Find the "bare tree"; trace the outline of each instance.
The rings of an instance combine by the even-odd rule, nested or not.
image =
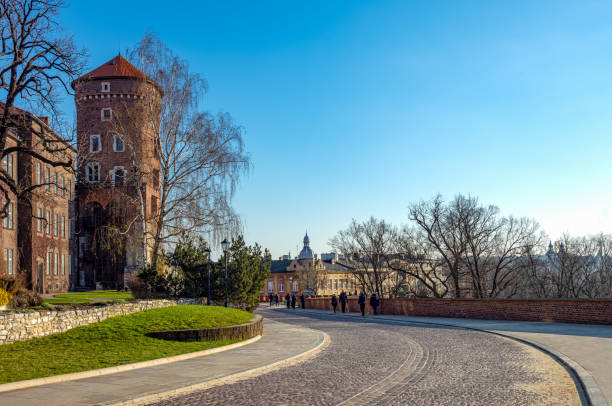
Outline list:
[[[463,270],[462,266],[463,258],[467,248],[467,243],[460,226],[462,218],[466,216],[468,209],[465,199],[457,199],[447,206],[439,194],[434,199],[409,205],[409,218],[416,226],[429,245],[428,250],[433,250],[436,254],[431,259],[435,261],[442,261],[451,280],[452,295],[457,298],[461,298],[463,293],[462,278]]]
[[[207,82],[197,74],[191,72],[187,62],[179,58],[158,39],[148,33],[129,54],[130,59],[164,91],[160,107],[151,101],[148,106],[148,122],[142,124],[152,128],[156,141],[160,162],[160,201],[154,229],[149,231],[153,240],[152,263],[156,265],[161,248],[165,243],[173,241],[185,232],[196,233],[211,233],[216,236],[220,230],[239,230],[239,220],[230,203],[240,177],[249,169],[250,161],[244,150],[242,128],[234,124],[230,114],[213,115],[200,110],[200,102],[207,88]]]
[[[381,297],[387,285],[387,295],[391,289],[388,285],[391,281],[389,277],[389,270],[387,266],[387,258],[392,249],[395,230],[393,226],[383,220],[372,218],[360,224],[354,218],[351,224],[346,230],[339,231],[337,235],[330,240],[330,244],[336,252],[340,253],[347,258],[347,263],[352,269],[353,274],[362,288],[370,292],[375,292]]]
[[[325,266],[317,261],[311,261],[313,262],[301,265],[296,270],[295,275],[298,283],[302,291],[309,290],[315,295],[317,295],[319,290],[324,289],[328,280]]]
[[[409,217],[415,224],[418,230],[417,235],[432,264],[444,263],[446,271],[452,282],[451,288],[455,297],[469,295],[480,298],[505,296],[510,297],[517,294],[522,271],[527,264],[525,256],[541,243],[543,237],[536,222],[525,218],[501,217],[496,206],[481,206],[475,197],[459,195],[446,204],[439,195],[430,201],[411,205],[409,209]],[[439,272],[435,276],[444,286],[446,282]],[[431,291],[432,283],[424,285]]]
[[[533,220],[525,218],[499,217],[499,209],[495,206],[480,206],[476,198],[467,198],[464,206],[466,210],[460,221],[461,233],[465,238],[467,247],[464,257],[464,266],[469,273],[472,286],[472,295],[479,298],[505,296],[510,297],[515,295],[519,286],[518,280],[525,259],[524,255],[534,247],[540,244],[542,237],[538,232],[539,225]],[[456,199],[464,199],[461,195]]]
[[[74,163],[67,142],[50,131],[44,120],[15,107],[18,103],[39,115],[49,115],[55,124],[60,124],[60,115],[56,106],[61,95],[70,92],[69,84],[83,72],[86,53],[75,46],[71,37],[59,25],[57,21],[58,12],[65,4],[60,0],[1,0],[0,5],[0,36],[2,47],[0,54],[0,95],[2,114],[0,118],[0,149],[2,159],[14,153],[26,154],[50,166],[72,169]],[[0,169],[0,191],[4,198],[1,215],[5,216],[12,194],[18,199],[27,200],[30,192],[37,188],[44,186],[50,182],[21,184],[3,169]],[[34,140],[14,138],[14,143],[9,140],[10,135],[23,132],[33,133]]]
[[[451,277],[434,245],[428,239],[426,234],[421,229],[405,226],[401,233],[397,233],[394,242],[393,251],[394,255],[389,256],[387,266],[399,275],[403,275],[404,279],[405,294],[416,297],[430,297],[441,298],[446,296],[450,290]]]
[[[546,254],[545,264],[547,268],[549,280],[552,285],[552,296],[558,298],[599,298],[612,296],[611,283],[610,279],[612,262],[612,242],[609,236],[601,235],[590,237],[573,237],[566,234],[552,245]]]

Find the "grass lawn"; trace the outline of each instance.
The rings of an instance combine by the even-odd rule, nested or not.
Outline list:
[[[106,299],[110,301],[114,299],[125,299],[123,300],[133,299],[133,296],[131,292],[118,291],[114,290],[95,290],[97,291],[79,292],[73,292],[61,294],[57,294],[52,298],[45,298],[43,302],[54,304],[79,303],[89,303],[94,299]]]
[[[252,318],[252,314],[244,311],[214,306],[181,305],[164,308],[153,309],[128,315],[115,317],[93,324],[72,329],[66,332],[6,345],[0,345],[0,383],[5,383],[106,367],[165,357],[217,347],[231,343],[236,341],[184,342],[160,340],[145,336],[149,331],[176,329],[203,328],[241,324],[247,322]]]

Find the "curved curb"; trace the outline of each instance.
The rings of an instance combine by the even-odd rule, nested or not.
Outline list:
[[[207,328],[153,331],[146,334],[149,337],[165,340],[173,341],[194,342],[198,341],[202,342],[209,341],[234,340],[244,340],[263,335],[263,316],[259,315],[255,315],[249,322],[241,324],[229,326]]]
[[[35,387],[50,384],[83,379],[122,372],[170,363],[184,360],[213,354],[241,347],[258,341],[263,336],[259,335],[250,339],[236,343],[205,350],[161,358],[122,365],[98,369],[33,379],[1,384],[0,385],[0,393],[10,391]]]
[[[118,406],[139,405],[146,403],[169,399],[181,395],[185,395],[197,391],[209,389],[216,386],[233,383],[258,376],[278,369],[294,365],[312,358],[328,346],[330,342],[330,338],[326,332],[310,329],[320,333],[320,339],[316,346],[301,353],[282,360],[244,371],[227,375],[207,381],[183,387],[179,387],[161,392],[141,395],[119,402],[114,401],[96,404],[99,406]]]
[[[393,319],[377,316],[374,318],[370,317],[363,320],[381,320],[401,324],[423,324],[465,329],[487,333],[507,338],[535,348],[545,353],[567,370],[571,377],[574,381],[582,404],[586,406],[609,406],[608,402],[593,376],[578,363],[567,356],[545,345],[529,340],[498,332],[479,328],[452,324],[418,321]],[[337,314],[337,316],[344,317],[361,318],[359,315]],[[302,311],[312,314],[323,314],[325,313],[313,312],[305,309]],[[282,311],[285,309],[277,309]]]

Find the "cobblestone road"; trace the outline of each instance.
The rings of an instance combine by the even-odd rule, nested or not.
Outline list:
[[[162,401],[154,405],[421,405],[550,405],[579,404],[579,399],[572,380],[562,367],[528,347],[504,338],[485,333],[460,329],[418,325],[400,325],[371,318],[359,319],[319,314],[300,314],[300,309],[286,311],[265,310],[259,311],[267,318],[324,331],[331,337],[330,345],[314,358],[292,367],[283,368],[257,377]]]

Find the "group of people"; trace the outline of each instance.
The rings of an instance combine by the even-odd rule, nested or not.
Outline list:
[[[298,297],[294,294],[287,294],[285,297],[270,293],[268,296],[270,307],[274,305],[278,306],[281,301],[285,302],[288,309],[291,308],[295,309]],[[340,303],[342,313],[346,313],[346,307],[348,300],[348,294],[343,290],[337,297],[334,293],[331,297],[331,305],[335,314],[336,312],[338,303]],[[377,315],[377,309],[380,303],[380,299],[375,291],[370,297],[369,303],[373,311],[373,315]],[[366,296],[362,290],[358,297],[358,302],[362,316],[365,316]],[[305,309],[305,295],[301,294],[299,297],[301,309]]]
[[[295,309],[296,307],[297,298],[295,294],[287,294],[284,298],[285,303],[286,301],[287,308],[291,308]],[[278,294],[274,294],[270,293],[268,296],[270,308],[274,303],[277,307],[279,303],[279,298]],[[299,296],[300,306],[303,310],[305,307],[305,295],[303,294]],[[280,301],[283,301],[283,297],[281,295]]]
[[[348,296],[343,290],[337,298],[334,293],[331,298],[331,303],[334,313],[336,313],[338,302],[340,302],[342,314],[346,312],[346,305],[348,301]],[[380,299],[375,291],[370,298],[370,306],[372,307],[374,315],[378,314],[377,313],[377,309],[380,303]],[[365,316],[366,296],[364,292],[360,292],[358,299],[358,304],[359,304],[362,316]]]

